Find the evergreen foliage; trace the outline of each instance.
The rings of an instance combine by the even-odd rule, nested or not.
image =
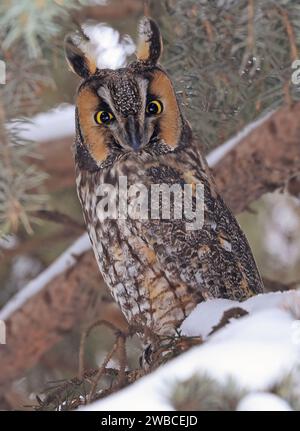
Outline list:
[[[164,61],[177,85],[180,97],[188,112],[188,117],[193,125],[193,129],[206,148],[216,147],[238,131],[244,126],[266,112],[275,109],[284,103],[299,99],[300,89],[291,84],[292,62],[299,57],[300,39],[300,4],[294,0],[177,0],[164,0],[163,7],[159,7],[157,16],[167,40]]]
[[[235,411],[238,404],[246,392],[240,388],[232,379],[230,379],[222,384],[216,380],[204,374],[205,375],[196,375],[186,381],[176,384],[171,395],[171,402],[175,409],[181,411]]]
[[[36,143],[22,140],[18,133],[25,123],[24,116],[28,117],[38,111],[44,90],[55,87],[54,81],[51,76],[49,65],[54,56],[62,56],[62,41],[68,28],[74,27],[71,11],[79,8],[87,2],[83,0],[34,0],[14,0],[0,3],[0,38],[1,42],[0,57],[6,64],[6,84],[0,87],[1,94],[0,107],[0,235],[17,230],[19,226],[23,225],[27,232],[32,232],[31,224],[35,221],[32,212],[42,208],[45,202],[45,196],[42,192],[41,187],[46,175],[38,170],[32,163],[32,156],[36,157]],[[14,118],[23,118],[17,123],[7,124]]]

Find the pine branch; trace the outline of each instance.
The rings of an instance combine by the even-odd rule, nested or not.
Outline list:
[[[2,2],[0,6],[0,32],[3,50],[8,51],[19,44],[23,45],[26,49],[28,58],[44,58],[44,50],[49,48],[49,44],[60,34],[63,27],[70,26],[70,11],[79,9],[84,5],[88,4],[88,1],[82,0],[65,0],[61,1],[46,0],[42,1],[22,0],[21,2],[17,0],[12,0],[9,2]]]
[[[38,192],[42,183],[47,175],[39,171],[35,165],[26,163],[25,156],[29,156],[35,151],[35,145],[30,142],[21,140],[13,130],[7,131],[5,112],[3,107],[0,103],[0,205],[0,236],[6,234],[11,231],[16,231],[21,222],[28,233],[32,233],[31,223],[28,214],[42,207],[46,200],[46,196]]]
[[[259,116],[283,105],[289,95],[292,100],[299,100],[300,92],[296,87],[290,85],[292,60],[298,57],[300,46],[300,6],[293,0],[282,0],[274,2],[273,0],[198,0],[180,0],[175,2],[171,0],[164,0],[164,2],[152,2],[152,9],[161,26],[165,42],[165,53],[163,61],[175,82],[178,93],[187,111],[188,117],[198,138],[209,149],[215,148],[243,127]]]
[[[238,384],[232,379],[228,379],[222,384],[215,379],[204,374],[202,375],[197,375],[185,381],[176,384],[173,390],[170,401],[174,408],[179,411],[235,411],[239,402],[246,393],[246,391],[240,388]]]
[[[86,2],[74,0],[65,0],[62,7],[58,2],[47,0],[42,2],[22,1],[14,0],[10,2],[0,2],[0,35],[1,41],[0,58],[7,63],[7,84],[1,87],[0,126],[0,236],[12,231],[17,231],[21,224],[29,234],[33,232],[32,225],[37,220],[32,213],[36,211],[43,209],[46,199],[41,187],[47,176],[32,163],[32,157],[36,152],[36,147],[33,142],[29,142],[21,138],[19,132],[20,127],[15,124],[11,128],[8,121],[12,118],[31,115],[37,110],[41,102],[41,94],[44,89],[55,86],[49,74],[49,53],[57,52],[57,44],[55,40],[67,26],[73,25],[69,11],[79,8]],[[20,124],[24,123],[25,120],[20,120]],[[60,54],[62,57],[62,50],[60,46]]]

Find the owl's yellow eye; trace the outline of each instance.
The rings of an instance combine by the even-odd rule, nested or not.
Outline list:
[[[163,103],[158,100],[153,100],[149,102],[146,108],[146,113],[149,115],[159,115],[163,110]]]
[[[99,111],[95,114],[94,118],[96,123],[99,124],[103,124],[107,125],[108,124],[114,119],[114,116],[111,112],[107,111]]]

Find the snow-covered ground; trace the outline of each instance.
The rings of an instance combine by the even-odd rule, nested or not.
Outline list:
[[[237,410],[292,410],[287,402],[276,395],[269,393],[270,388],[278,383],[300,364],[300,296],[300,292],[294,291],[262,294],[241,303],[222,299],[212,300],[199,304],[182,325],[182,333],[189,336],[196,335],[202,336],[205,340],[203,344],[192,348],[187,352],[172,360],[154,372],[115,394],[82,408],[86,410],[112,411],[117,410],[173,410],[169,399],[172,389],[177,382],[182,382],[194,376],[206,374],[225,384],[230,376],[239,386],[247,391],[247,395],[239,403]],[[218,324],[225,311],[235,307],[239,307],[250,313],[243,317],[233,319],[224,327],[208,336],[213,327]]]

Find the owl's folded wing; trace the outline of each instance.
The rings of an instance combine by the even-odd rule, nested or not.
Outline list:
[[[188,230],[186,222],[182,220],[133,220],[134,234],[140,236],[148,248],[153,251],[158,264],[171,285],[175,287],[180,283],[186,285],[190,294],[194,296],[196,301],[218,297],[236,300],[243,300],[262,291],[262,282],[246,238],[232,214],[218,194],[215,198],[210,195],[205,201],[204,224],[200,229]]]

